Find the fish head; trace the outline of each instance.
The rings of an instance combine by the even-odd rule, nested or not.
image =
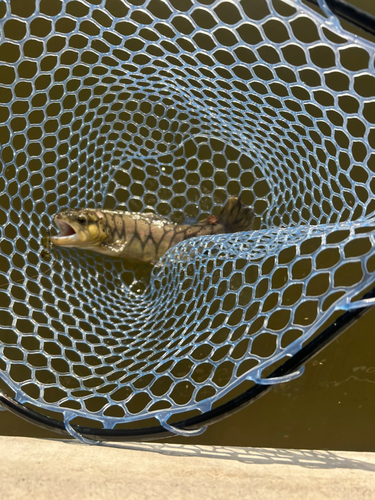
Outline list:
[[[54,245],[71,248],[79,248],[94,249],[100,246],[104,240],[108,237],[109,231],[104,214],[100,210],[90,209],[79,209],[75,210],[68,210],[60,212],[53,218],[59,230],[59,234],[55,236],[51,236],[51,241]]]

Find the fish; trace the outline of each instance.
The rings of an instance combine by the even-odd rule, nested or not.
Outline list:
[[[230,197],[218,216],[211,215],[204,219],[193,224],[176,224],[166,218],[153,213],[135,213],[116,210],[96,209],[85,208],[65,210],[55,215],[54,221],[59,231],[57,235],[51,236],[50,240],[53,245],[66,248],[77,248],[92,251],[112,257],[133,260],[154,265],[170,248],[187,239],[204,235],[212,235],[252,230],[255,217],[252,209],[242,204],[240,197]]]

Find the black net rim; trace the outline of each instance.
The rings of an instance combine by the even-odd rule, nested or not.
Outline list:
[[[341,19],[344,20],[370,34],[375,36],[375,17],[364,11],[345,1],[341,0],[326,0],[327,5],[333,13]],[[319,7],[319,3],[318,0],[306,0],[306,2],[315,6]]]

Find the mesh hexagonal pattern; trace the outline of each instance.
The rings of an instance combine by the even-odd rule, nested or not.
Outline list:
[[[0,63],[1,215],[1,284],[0,377],[18,401],[64,413],[67,421],[79,415],[100,421],[104,427],[155,416],[164,424],[171,414],[194,409],[204,411],[245,380],[260,381],[265,368],[297,351],[331,316],[372,283],[375,266],[374,182],[375,106],[374,48],[293,0],[222,1],[168,0],[39,0],[24,3],[10,0],[0,3]],[[80,251],[54,251],[51,262],[42,257],[40,240],[55,213],[66,207],[100,207],[155,212],[179,222],[218,212],[229,196],[241,193],[244,204],[253,206],[259,224],[256,231],[191,239],[169,251],[154,270]]]

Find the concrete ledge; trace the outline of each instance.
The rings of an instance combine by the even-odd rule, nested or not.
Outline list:
[[[15,499],[62,500],[115,498],[158,500],[166,498],[181,499],[217,499],[246,498],[267,500],[294,499],[375,499],[375,453],[368,453],[224,447],[149,443],[112,444],[97,446],[82,445],[74,441],[45,440],[14,437],[0,437],[0,498]]]

